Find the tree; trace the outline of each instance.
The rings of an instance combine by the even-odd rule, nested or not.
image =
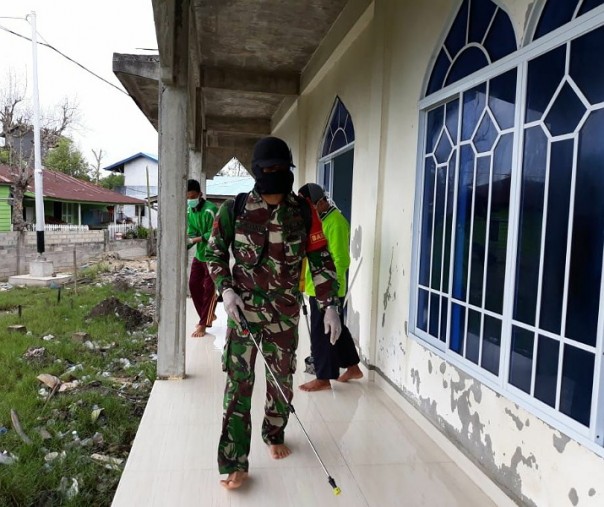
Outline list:
[[[233,157],[217,174],[219,176],[250,176],[250,174],[240,162],[237,158]]]
[[[62,172],[76,178],[90,181],[88,164],[83,155],[74,145],[73,141],[66,137],[61,137],[56,147],[49,150],[44,160],[44,167]]]
[[[8,165],[11,171],[13,204],[12,219],[13,228],[16,232],[25,230],[26,224],[23,211],[23,198],[28,186],[32,183],[34,172],[34,160],[32,116],[31,109],[25,99],[26,95],[26,86],[21,84],[12,72],[9,72],[5,85],[0,88],[0,135],[5,141],[4,147],[0,151],[0,160]],[[50,149],[55,148],[63,135],[77,120],[77,107],[66,99],[40,121],[42,125],[40,130],[42,159]]]
[[[92,148],[93,157],[94,155],[95,162],[91,169],[92,175],[92,180],[96,185],[100,184],[101,176],[100,178],[101,172],[100,174],[101,169],[102,161],[104,155],[102,148],[98,152]]]
[[[105,188],[112,190],[120,186],[124,186],[124,174],[119,174],[113,173],[108,176],[100,180],[100,184]]]

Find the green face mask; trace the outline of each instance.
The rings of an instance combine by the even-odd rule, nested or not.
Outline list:
[[[199,199],[197,198],[195,199],[187,199],[187,205],[189,208],[193,208],[197,206],[199,202]]]

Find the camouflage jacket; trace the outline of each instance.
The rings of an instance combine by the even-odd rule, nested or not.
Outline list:
[[[338,284],[334,265],[322,233],[317,215],[313,221],[320,228],[316,231],[312,230],[307,234],[299,203],[293,194],[288,194],[280,205],[269,206],[255,190],[249,194],[243,213],[233,221],[233,200],[226,201],[220,208],[216,217],[206,253],[207,266],[219,292],[231,287],[240,295],[245,304],[247,317],[250,322],[289,322],[292,326],[297,323],[300,306],[299,283],[303,259],[307,257],[316,290],[316,296],[320,305],[325,306],[337,302]],[[229,249],[233,253],[234,263],[231,270],[229,266],[230,256]]]

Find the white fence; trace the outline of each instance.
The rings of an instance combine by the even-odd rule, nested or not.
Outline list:
[[[60,224],[45,224],[44,229],[46,232],[53,231],[59,231],[80,232],[89,230],[89,225]],[[27,230],[36,231],[36,224],[31,224]]]
[[[131,231],[137,231],[137,224],[109,224],[108,228],[109,236],[109,240],[113,241],[114,240],[123,238],[126,232]]]

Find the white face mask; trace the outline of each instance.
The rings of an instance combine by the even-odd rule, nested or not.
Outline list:
[[[193,208],[197,206],[199,202],[199,198],[194,198],[196,199],[187,199],[187,205],[189,208]]]

